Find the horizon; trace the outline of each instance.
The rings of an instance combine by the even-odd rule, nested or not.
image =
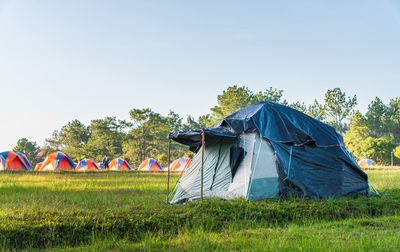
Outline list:
[[[198,3],[194,1],[179,3],[175,1],[118,2],[96,1],[81,2],[59,1],[0,1],[0,33],[4,39],[0,39],[0,83],[3,96],[0,101],[3,112],[0,128],[0,152],[12,149],[20,138],[24,137],[43,146],[45,138],[49,138],[54,130],[59,129],[69,121],[77,119],[87,125],[91,120],[112,116],[122,119],[129,119],[129,109],[148,107],[165,116],[170,109],[183,117],[190,115],[196,117],[208,113],[210,108],[217,104],[217,95],[231,85],[246,86],[252,91],[257,92],[272,87],[284,90],[283,98],[291,102],[299,101],[309,105],[316,99],[321,101],[327,90],[339,87],[349,96],[357,95],[358,105],[356,109],[365,112],[370,102],[377,96],[386,103],[391,99],[400,96],[400,32],[400,3],[393,1],[380,2],[366,1],[323,3],[312,1],[300,4],[294,1],[258,3],[242,3],[238,1],[206,2]]]

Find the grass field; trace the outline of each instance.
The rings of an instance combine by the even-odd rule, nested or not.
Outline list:
[[[117,172],[90,172],[86,173],[72,172],[0,172],[0,246],[3,250],[12,249],[44,249],[74,251],[90,250],[94,251],[105,250],[125,251],[136,250],[219,250],[276,251],[277,249],[294,251],[323,250],[338,250],[342,251],[367,250],[387,251],[400,249],[400,168],[387,168],[366,169],[370,180],[381,193],[381,197],[352,197],[333,200],[315,200],[293,199],[281,201],[271,200],[252,202],[241,200],[230,201],[214,200],[178,206],[164,204],[166,189],[166,175],[161,173]],[[173,175],[173,182],[177,179],[178,175]]]

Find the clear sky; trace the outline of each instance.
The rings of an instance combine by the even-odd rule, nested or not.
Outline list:
[[[12,149],[19,138],[26,137],[42,145],[46,137],[50,137],[52,132],[73,119],[78,119],[87,124],[90,120],[112,115],[127,120],[129,109],[149,107],[165,115],[170,109],[182,116],[189,114],[196,116],[207,113],[216,102],[216,96],[230,85],[245,85],[255,92],[272,86],[284,90],[285,98],[290,102],[300,100],[310,105],[315,98],[321,99],[328,88],[340,87],[349,95],[357,94],[359,103],[358,109],[365,111],[369,103],[377,95],[387,102],[391,98],[400,96],[400,1],[391,0],[327,1],[236,1],[232,0],[220,1],[151,1],[120,1],[22,0],[14,1],[0,0],[0,151]]]

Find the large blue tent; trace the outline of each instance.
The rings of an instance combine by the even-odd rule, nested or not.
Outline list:
[[[369,195],[368,176],[360,168],[346,148],[341,135],[336,132],[334,128],[290,107],[270,102],[261,102],[242,109],[219,121],[209,128],[201,130],[193,130],[185,132],[173,132],[168,136],[175,141],[189,146],[191,150],[197,153],[188,170],[181,179],[176,189],[173,201],[177,202],[199,198],[200,182],[201,137],[204,132],[206,144],[204,158],[204,181],[203,187],[205,197],[232,198],[242,197],[253,199],[299,196],[310,198],[332,198],[360,193]]]

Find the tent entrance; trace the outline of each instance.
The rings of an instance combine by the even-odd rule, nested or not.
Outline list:
[[[275,198],[279,197],[279,178],[278,174],[276,157],[271,145],[268,141],[259,136],[255,140],[253,155],[252,170],[247,197],[245,198],[252,200],[256,200],[268,198]]]
[[[233,199],[242,197],[248,199],[254,200],[277,197],[279,193],[279,186],[275,154],[269,142],[264,139],[257,133],[250,133],[241,135],[237,138],[228,138],[224,137],[208,141],[205,149],[204,160],[203,193],[204,197],[209,198],[214,198]],[[193,159],[191,164],[180,180],[172,202],[180,202],[183,200],[194,200],[200,198],[201,180],[201,151],[199,151]]]

